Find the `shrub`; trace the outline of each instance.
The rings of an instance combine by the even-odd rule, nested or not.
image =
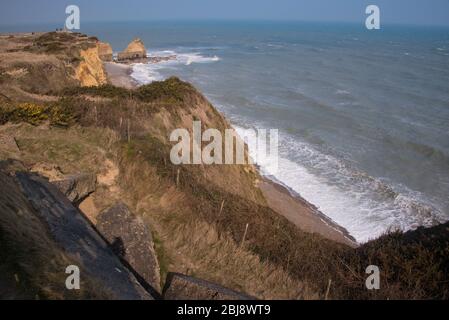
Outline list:
[[[156,101],[173,104],[181,103],[186,101],[186,97],[190,94],[196,92],[195,88],[191,85],[175,77],[172,77],[164,81],[157,81],[140,87],[135,90],[131,90],[114,86],[110,84],[108,84],[96,87],[75,87],[66,89],[61,92],[60,95],[65,96],[74,96],[83,94],[111,98],[131,98],[143,102],[152,102]]]
[[[67,126],[72,123],[73,123],[76,118],[75,114],[70,106],[64,105],[64,100],[62,100],[55,104],[47,105],[43,105],[32,103],[5,103],[0,106],[0,124],[4,124],[7,122],[25,122],[34,125],[38,125],[45,121],[49,121],[51,125],[58,126]]]
[[[124,88],[116,87],[110,84],[106,84],[101,86],[83,87],[73,87],[65,89],[59,94],[62,96],[67,96],[90,95],[103,97],[108,98],[123,98],[132,97],[132,91]]]
[[[165,99],[171,99],[178,102],[183,102],[187,94],[193,91],[194,89],[191,85],[187,83],[182,81],[176,77],[172,77],[164,81],[159,81],[150,83],[150,84],[139,87],[135,92],[137,98],[142,101],[148,102],[156,100]]]

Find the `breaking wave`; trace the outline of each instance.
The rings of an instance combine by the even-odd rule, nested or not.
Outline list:
[[[189,66],[193,64],[211,63],[220,61],[221,60],[217,55],[209,56],[205,56],[198,52],[191,52],[181,53],[171,50],[163,50],[161,51],[154,51],[149,54],[148,57],[153,58],[167,58],[167,60],[163,60],[159,62],[141,63],[133,65],[133,72],[131,73],[131,77],[141,84],[147,84],[156,81],[160,81],[164,79],[164,76],[159,72],[163,69],[177,68],[175,67],[181,65]]]
[[[415,229],[420,226],[432,226],[446,220],[442,210],[423,194],[393,183],[384,179],[373,177],[352,167],[334,156],[322,153],[310,145],[281,132],[278,165],[277,171],[269,168],[272,163],[269,159],[263,159],[258,164],[263,174],[281,182],[317,207],[321,212],[346,229],[358,242],[363,243],[378,237],[391,230],[401,230],[405,231]],[[247,140],[251,150],[256,150],[256,141]],[[244,131],[242,127],[234,126],[237,132],[242,135]],[[255,154],[250,154],[255,159],[259,159]]]

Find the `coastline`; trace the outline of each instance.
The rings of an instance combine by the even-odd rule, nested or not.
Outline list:
[[[270,208],[287,219],[301,229],[310,233],[316,233],[326,238],[337,242],[342,243],[354,248],[359,245],[356,240],[352,237],[346,229],[335,222],[318,210],[315,206],[299,195],[280,183],[265,177],[264,180],[258,185],[266,199]]]
[[[257,185],[266,199],[268,206],[276,212],[283,216],[299,228],[304,231],[311,233],[316,233],[326,238],[349,246],[354,248],[359,245],[346,229],[333,221],[321,212],[313,205],[299,195],[278,182],[263,176],[258,168],[257,169],[264,180]],[[132,69],[132,65],[112,62],[104,62],[105,67],[109,83],[122,88],[133,89],[140,85],[131,77]]]
[[[131,77],[132,69],[132,65],[113,62],[103,62],[107,75],[108,81],[109,83],[118,87],[123,87],[129,89],[133,89],[137,87],[138,83]]]

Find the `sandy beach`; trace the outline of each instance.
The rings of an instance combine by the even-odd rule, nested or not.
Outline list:
[[[269,205],[272,209],[286,218],[302,230],[307,232],[320,234],[324,237],[356,248],[358,245],[354,238],[350,236],[347,230],[334,222],[322,213],[314,206],[298,195],[292,195],[288,189],[277,183],[267,179],[258,184],[265,197]]]
[[[103,62],[108,76],[108,81],[112,84],[119,87],[123,87],[128,89],[132,89],[138,86],[137,82],[130,76],[132,70],[132,66],[130,65],[112,62]]]

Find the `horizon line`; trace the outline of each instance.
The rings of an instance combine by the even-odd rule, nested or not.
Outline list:
[[[285,19],[239,18],[185,18],[181,19],[167,18],[161,19],[153,19],[119,20],[114,19],[108,20],[90,20],[82,21],[81,26],[82,24],[105,23],[148,23],[177,22],[181,23],[186,22],[249,22],[282,23],[300,23],[333,24],[364,24],[364,20],[357,21],[353,20],[349,21],[337,20],[315,20],[293,19]],[[50,21],[48,22],[13,23],[0,23],[0,27],[19,27],[46,26],[50,25],[53,26],[60,25],[64,26],[64,21]],[[442,27],[449,28],[449,24],[434,24],[410,22],[383,22],[382,25],[387,26],[421,27]]]

